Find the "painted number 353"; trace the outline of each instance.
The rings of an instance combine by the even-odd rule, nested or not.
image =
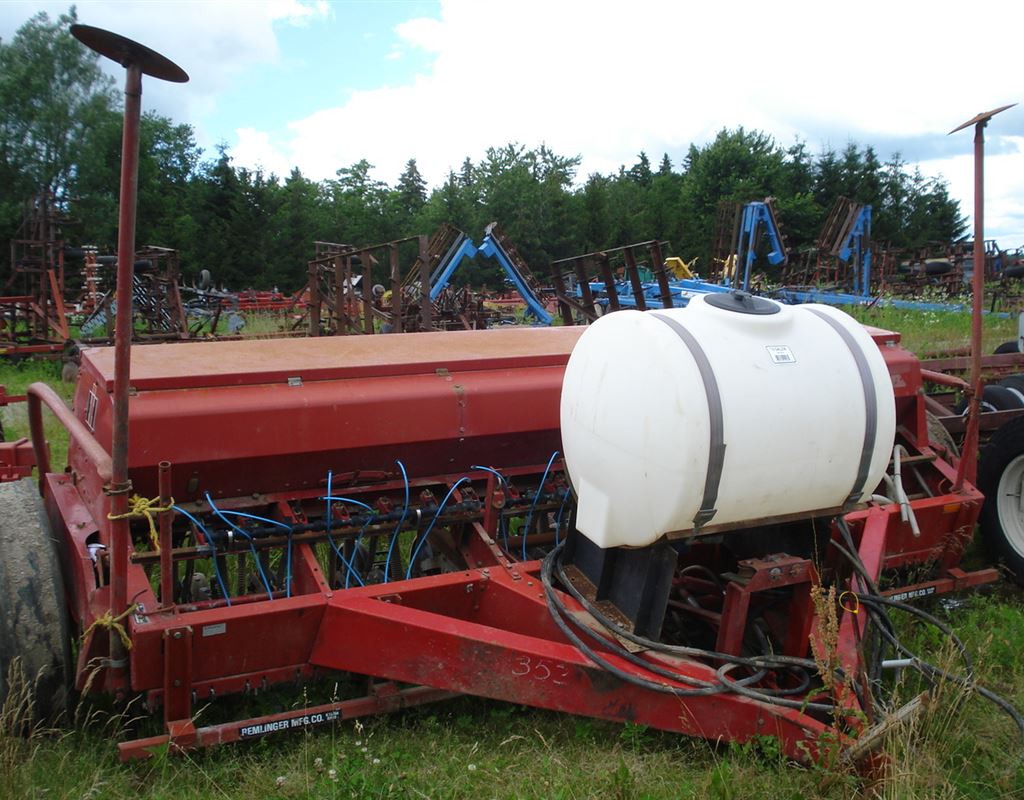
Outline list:
[[[527,677],[539,681],[549,681],[554,685],[565,685],[569,676],[569,669],[565,664],[524,656],[517,656],[514,661],[512,675],[519,677]]]

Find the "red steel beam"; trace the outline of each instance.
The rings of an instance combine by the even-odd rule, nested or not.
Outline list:
[[[410,591],[416,584],[429,585],[430,577],[339,593],[330,599],[310,661],[319,666],[366,674],[381,674],[391,679],[550,709],[617,721],[625,720],[713,740],[721,738],[743,742],[760,735],[778,736],[787,756],[804,761],[816,751],[814,740],[830,727],[799,710],[780,707],[729,693],[700,697],[675,697],[625,682],[591,663],[576,647],[561,640],[549,617],[540,583],[532,574],[516,576],[494,568],[486,576],[482,570],[438,576],[448,582],[465,583],[450,595],[463,601],[461,610],[449,605],[446,613],[421,607]],[[715,682],[715,669],[697,661],[665,657],[658,661],[692,678]],[[606,657],[634,674],[637,668],[609,653]],[[458,617],[458,613],[481,618],[480,622]]]

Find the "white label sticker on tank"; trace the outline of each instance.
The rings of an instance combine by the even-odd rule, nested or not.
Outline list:
[[[779,345],[775,346],[765,346],[774,364],[789,364],[796,363],[796,359],[789,347],[784,345]]]
[[[226,623],[217,623],[219,624],[214,624],[203,626],[202,631],[202,637],[208,637],[224,634],[226,631]]]

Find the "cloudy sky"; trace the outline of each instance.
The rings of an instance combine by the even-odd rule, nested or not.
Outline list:
[[[193,79],[184,86],[146,82],[144,105],[194,126],[200,144],[209,150],[225,141],[236,163],[285,175],[293,165],[317,180],[364,157],[376,166],[377,178],[392,184],[412,156],[432,186],[467,156],[477,161],[487,147],[514,141],[582,157],[580,177],[633,164],[642,149],[656,162],[665,152],[678,164],[690,143],[704,143],[723,127],[755,128],[772,134],[784,146],[800,137],[815,154],[828,147],[872,144],[884,160],[896,151],[927,174],[946,177],[965,214],[973,208],[972,133],[946,134],[979,111],[1024,100],[1020,51],[1012,44],[1024,27],[1024,3],[1014,0],[964,2],[901,0],[730,2],[619,0],[391,0],[332,2],[321,0],[234,0],[121,2],[78,0],[79,21],[111,29],[149,45],[183,66]],[[1004,247],[1024,246],[1024,105],[996,117],[987,129],[986,232]],[[69,4],[0,0],[0,36],[7,40],[22,22],[41,9],[55,16]]]

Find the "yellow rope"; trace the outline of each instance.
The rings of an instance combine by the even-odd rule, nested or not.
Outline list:
[[[160,551],[158,533],[153,515],[159,513],[170,511],[175,503],[171,497],[168,506],[156,506],[160,498],[147,499],[138,495],[133,495],[129,501],[129,511],[119,515],[107,514],[110,520],[145,517],[149,526],[150,542],[155,553]]]
[[[137,605],[133,603],[123,613],[116,617],[113,616],[111,611],[107,610],[103,615],[99,617],[87,628],[82,637],[84,643],[95,628],[101,627],[110,630],[115,630],[119,635],[126,650],[132,649],[132,643],[124,627],[119,623],[136,610]]]

